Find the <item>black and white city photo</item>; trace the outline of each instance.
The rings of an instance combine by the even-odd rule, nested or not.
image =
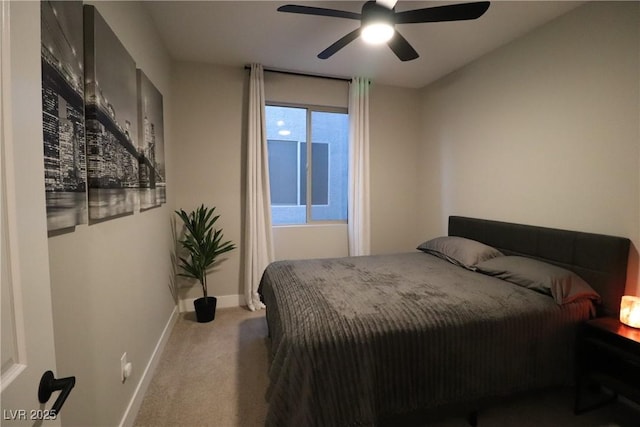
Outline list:
[[[93,6],[84,6],[85,42],[85,115],[86,122],[89,217],[90,222],[100,221],[114,217],[133,213],[138,203],[139,173],[137,91],[135,62],[104,20]]]
[[[162,95],[148,78],[142,70],[138,69],[137,74],[138,90],[139,134],[139,159],[140,209],[144,210],[159,206],[166,201],[166,192],[164,148],[163,111]]]
[[[44,173],[46,195],[47,227],[49,231],[71,228],[78,224],[86,223],[87,213],[86,191],[87,187],[86,157],[85,148],[83,36],[83,6],[81,1],[42,1],[41,6],[41,43]]]

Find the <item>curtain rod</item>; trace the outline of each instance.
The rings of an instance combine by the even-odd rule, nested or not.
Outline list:
[[[313,74],[291,71],[267,68],[263,67],[263,71],[266,72],[278,73],[283,74],[299,76],[320,78],[341,81],[350,82],[353,80],[350,78],[341,77],[333,76],[329,76]],[[246,70],[250,70],[252,68],[248,65],[244,65]]]

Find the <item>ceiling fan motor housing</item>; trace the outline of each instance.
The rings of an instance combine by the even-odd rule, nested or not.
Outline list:
[[[365,27],[368,25],[376,23],[384,23],[395,27],[395,9],[389,9],[379,4],[374,0],[370,0],[363,5],[361,13],[361,27]]]

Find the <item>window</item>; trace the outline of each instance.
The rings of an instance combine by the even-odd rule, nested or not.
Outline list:
[[[348,115],[343,109],[327,109],[312,107],[297,107],[270,105],[266,107],[267,136],[272,215],[273,225],[297,224],[332,221],[346,221],[347,217],[348,147]],[[312,149],[307,148],[310,139]]]

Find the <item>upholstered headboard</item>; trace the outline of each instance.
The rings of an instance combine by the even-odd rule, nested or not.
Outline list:
[[[602,301],[597,314],[618,316],[620,301],[625,289],[630,240],[625,238],[589,233],[556,229],[457,216],[450,216],[448,235],[464,237],[479,241],[498,249],[506,255],[520,255],[534,258],[557,265],[575,272],[588,282],[601,296]]]

